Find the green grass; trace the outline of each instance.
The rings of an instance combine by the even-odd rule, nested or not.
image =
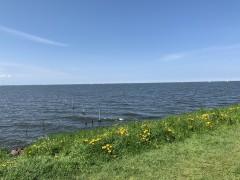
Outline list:
[[[133,156],[126,156],[120,160],[115,160],[108,163],[101,167],[92,174],[85,176],[90,179],[240,179],[240,144],[239,140],[240,136],[240,126],[230,127],[226,127],[226,126],[213,132],[202,135],[195,135],[183,142],[168,144],[158,149],[145,152],[132,157]]]
[[[61,134],[43,138],[25,148],[23,154],[15,158],[11,157],[3,150],[0,151],[0,178],[5,179],[108,179],[196,179],[240,179],[240,165],[238,161],[240,157],[240,146],[239,142],[240,134],[240,105],[231,106],[231,107],[203,110],[176,116],[170,116],[157,121],[133,122],[124,125],[105,128],[99,128],[92,130]]]

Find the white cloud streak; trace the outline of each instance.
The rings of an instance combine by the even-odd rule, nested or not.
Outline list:
[[[10,74],[0,74],[0,78],[11,78],[13,76]]]
[[[10,71],[13,73],[0,73],[0,77],[5,78],[9,78],[15,76],[13,77],[23,76],[23,74],[25,74],[24,77],[28,77],[45,78],[50,78],[61,77],[61,78],[70,76],[67,73],[56,70],[38,66],[34,65],[27,64],[23,64],[12,62],[0,62],[0,67],[2,67],[6,71]],[[16,75],[11,75],[11,74],[15,74]]]
[[[2,66],[6,67],[17,68],[21,68],[30,70],[34,72],[34,71],[43,72],[55,72],[61,74],[65,74],[61,72],[61,73],[58,71],[43,67],[29,64],[24,64],[12,62],[0,62],[0,67]]]
[[[190,51],[175,53],[164,55],[160,58],[160,61],[173,61],[183,59],[188,57],[191,56],[201,53],[204,53],[218,51],[223,51],[236,49],[240,49],[240,44],[234,44],[236,45],[220,46],[215,46],[204,48],[199,49]]]
[[[12,34],[16,36],[30,40],[36,42],[49,45],[62,46],[64,47],[69,45],[66,44],[57,42],[47,39],[37,36],[23,32],[13,29],[3,26],[0,25],[0,31],[6,32],[7,33]]]
[[[184,56],[184,54],[182,54],[178,53],[180,54],[174,53],[172,54],[165,55],[161,57],[161,61],[170,61],[182,59]]]
[[[5,82],[6,85],[10,85],[37,84],[61,84],[65,82],[70,82],[73,77],[68,71],[49,68],[32,64],[27,64],[23,63],[0,61],[0,80]]]

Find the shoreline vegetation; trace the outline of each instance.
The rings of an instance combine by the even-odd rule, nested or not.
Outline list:
[[[154,121],[150,121],[130,122],[126,124],[109,127],[102,127],[91,130],[83,130],[70,133],[63,133],[41,138],[37,141],[26,147],[22,151],[19,156],[11,156],[9,152],[4,149],[0,150],[0,179],[106,179],[140,179],[144,178],[155,179],[184,179],[188,178],[193,179],[205,178],[210,179],[218,178],[222,179],[226,178],[235,179],[240,178],[240,163],[236,160],[240,158],[240,144],[238,140],[240,136],[240,104],[227,107],[222,107],[211,109],[205,109],[180,115],[171,115],[165,118]]]

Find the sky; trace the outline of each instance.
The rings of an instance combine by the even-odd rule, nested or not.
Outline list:
[[[27,0],[0,0],[0,85],[72,84],[111,83],[175,82],[196,81],[223,81],[240,80],[240,25],[239,21],[240,13],[240,0],[131,0],[43,0],[39,1]]]

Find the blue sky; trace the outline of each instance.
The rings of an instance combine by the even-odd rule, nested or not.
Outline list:
[[[240,25],[239,21],[240,13],[240,0],[198,0],[99,0],[43,0],[39,1],[27,0],[1,0],[0,9],[0,84],[66,84],[111,83],[161,82],[203,81],[230,80],[240,80]]]

